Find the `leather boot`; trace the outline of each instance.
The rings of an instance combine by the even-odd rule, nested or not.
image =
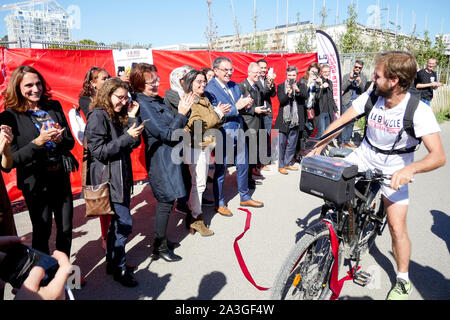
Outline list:
[[[116,281],[120,282],[123,286],[130,287],[134,287],[138,285],[138,283],[135,278],[132,271],[126,268],[118,270],[116,270],[113,275],[113,279]]]
[[[161,257],[164,260],[168,262],[173,262],[180,261],[182,258],[174,253],[173,251],[169,249],[167,241],[167,239],[160,239],[156,238],[154,242],[153,256],[153,260],[157,260]]]
[[[207,227],[204,223],[203,216],[201,213],[197,218],[193,218],[193,222],[190,225],[190,232],[191,234],[195,234],[195,231],[199,232],[201,236],[205,236],[203,237],[210,236],[211,236],[215,233]]]

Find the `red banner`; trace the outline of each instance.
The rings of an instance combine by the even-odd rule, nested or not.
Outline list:
[[[8,49],[0,47],[0,93],[6,89],[10,77],[15,68],[21,65],[30,65],[37,69],[43,76],[51,88],[52,98],[61,102],[67,119],[69,110],[78,105],[78,96],[81,91],[86,72],[93,66],[105,68],[112,76],[116,76],[116,71],[112,51],[106,50],[67,50],[33,49]],[[277,76],[275,80],[276,85],[285,81],[286,66],[296,66],[299,70],[299,76],[302,76],[309,64],[317,61],[317,54],[279,54],[266,56],[244,53],[201,51],[165,51],[153,50],[153,61],[158,69],[158,73],[161,79],[159,93],[162,97],[170,86],[169,76],[172,70],[183,65],[189,65],[195,68],[211,67],[213,61],[216,57],[223,56],[229,57],[233,62],[234,72],[232,80],[239,83],[246,79],[249,63],[263,58],[268,62],[268,66],[274,68],[274,72]],[[133,172],[135,180],[142,180],[147,178],[145,167],[144,146],[142,145],[132,153]],[[23,200],[21,192],[17,189],[15,170],[10,173],[3,175],[11,202]],[[71,175],[72,189],[75,194],[81,191],[81,170]],[[72,152],[79,162],[81,169],[82,157],[82,148],[77,142]],[[275,96],[272,100],[275,122],[279,105],[278,100]],[[3,98],[0,98],[0,110],[3,110]]]

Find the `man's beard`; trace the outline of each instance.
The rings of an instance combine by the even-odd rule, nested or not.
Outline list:
[[[376,87],[376,89],[375,94],[384,98],[392,96],[393,88],[381,89],[380,87]]]

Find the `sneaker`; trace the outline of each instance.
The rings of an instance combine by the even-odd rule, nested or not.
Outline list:
[[[389,293],[387,299],[388,300],[408,300],[408,297],[411,291],[411,286],[410,282],[406,282],[405,280],[401,279],[397,279],[396,283]]]
[[[191,211],[188,205],[187,204],[183,204],[179,203],[180,204],[177,204],[175,211],[182,214],[187,215],[187,214],[191,214]]]

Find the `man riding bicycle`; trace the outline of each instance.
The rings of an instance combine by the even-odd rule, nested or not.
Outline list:
[[[376,88],[374,93],[378,97],[366,119],[366,131],[365,136],[360,146],[345,159],[348,161],[357,164],[359,171],[378,168],[384,173],[392,175],[390,185],[382,187],[383,202],[387,213],[387,219],[392,239],[392,247],[397,267],[397,281],[386,297],[390,300],[406,300],[411,290],[408,271],[411,249],[411,245],[407,230],[406,217],[409,203],[408,184],[417,173],[429,172],[444,165],[446,158],[439,133],[440,129],[432,109],[422,102],[418,102],[413,119],[413,128],[416,137],[411,136],[404,128],[403,122],[408,103],[412,99],[408,91],[416,75],[417,67],[415,58],[410,53],[395,51],[380,54],[376,61],[373,79]],[[366,106],[372,92],[368,91],[353,102],[351,107],[338,119],[331,124],[324,133],[324,135],[367,111]],[[339,131],[318,143],[308,156],[319,155],[327,144],[338,135]],[[422,160],[413,161],[415,148],[420,142],[420,138],[429,152]]]

